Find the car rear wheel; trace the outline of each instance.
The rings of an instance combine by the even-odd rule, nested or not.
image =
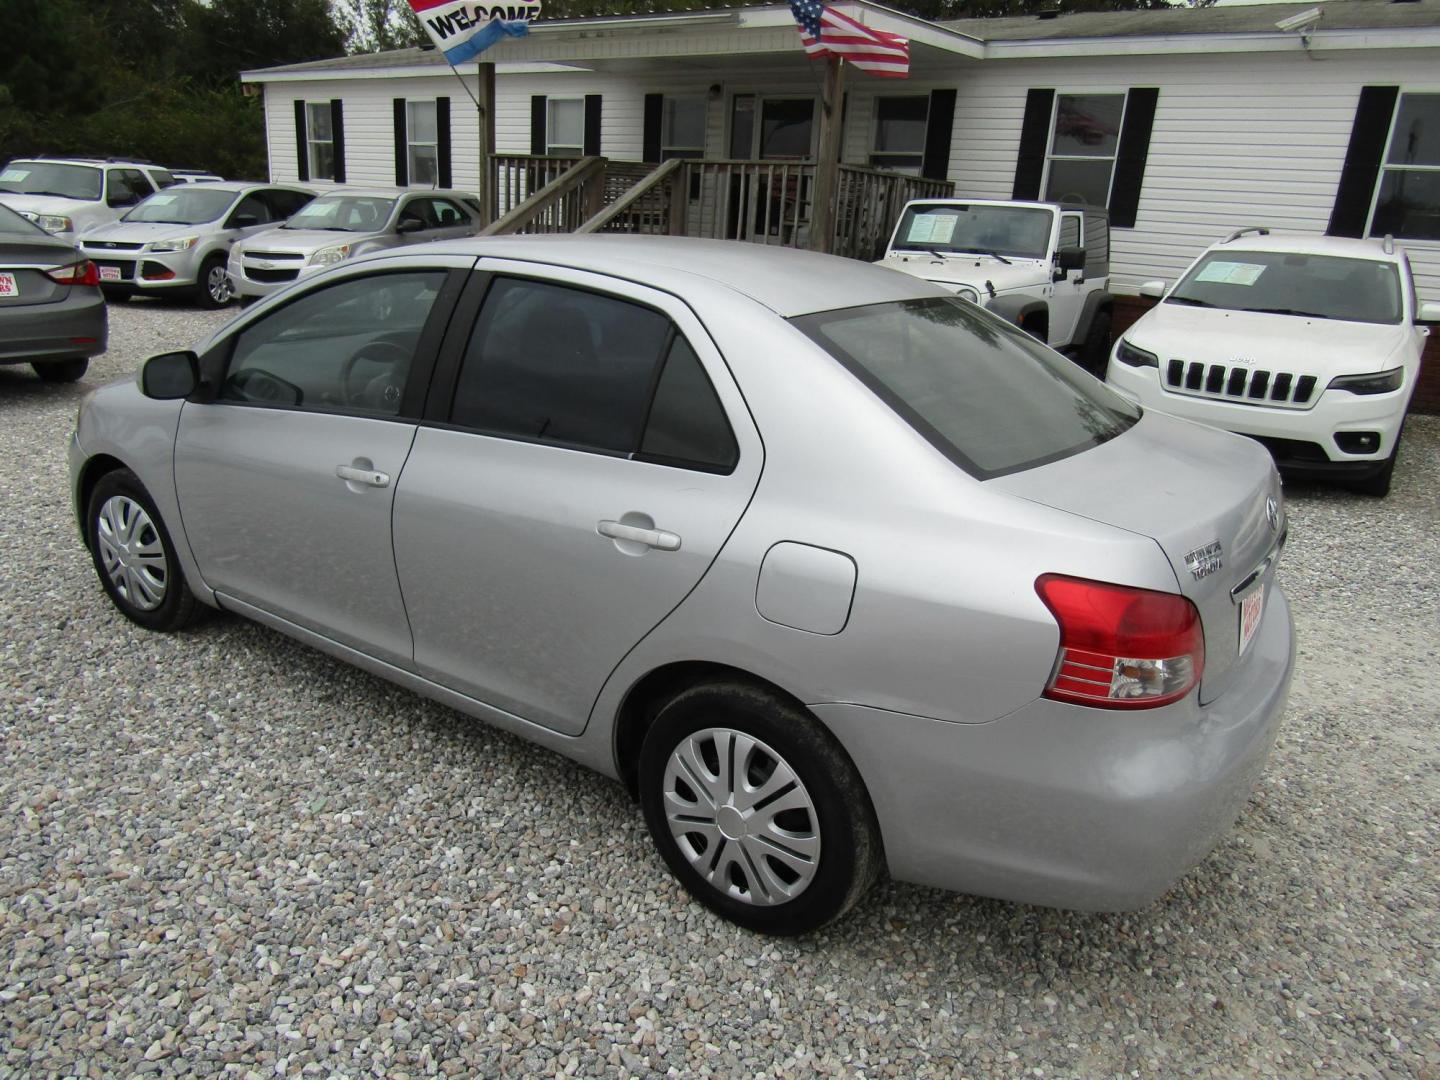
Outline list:
[[[226,269],[226,258],[222,255],[215,255],[206,259],[201,268],[195,291],[196,301],[201,307],[215,309],[226,306],[234,298],[234,290]]]
[[[32,363],[33,370],[43,381],[55,383],[66,383],[78,381],[88,371],[89,361],[86,357],[64,360]]]
[[[172,542],[151,499],[134,474],[124,469],[105,474],[97,483],[88,502],[86,533],[98,577],[114,604],[126,618],[147,629],[168,633],[182,628],[193,620],[199,607],[178,564]]]
[[[833,737],[807,711],[759,688],[738,684],[703,685],[683,692],[662,709],[643,742],[639,773],[640,796],[650,834],[669,868],[693,896],[715,912],[753,931],[792,936],[815,930],[846,913],[874,882],[881,864],[881,847],[872,805],[857,770]]]

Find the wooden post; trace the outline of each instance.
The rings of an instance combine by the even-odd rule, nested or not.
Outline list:
[[[811,251],[830,252],[835,225],[835,206],[841,148],[843,88],[843,65],[840,57],[828,56],[820,122],[819,149],[815,183],[814,206],[810,224],[809,245]]]
[[[477,101],[479,128],[478,176],[477,193],[482,211],[481,227],[488,225],[495,220],[497,212],[497,197],[495,171],[493,160],[495,145],[495,66],[493,62],[479,62],[478,67]]]

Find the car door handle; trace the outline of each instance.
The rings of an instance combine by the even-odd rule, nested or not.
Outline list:
[[[597,530],[599,534],[614,539],[634,542],[665,551],[675,551],[681,548],[681,536],[664,530],[642,528],[623,524],[612,520],[603,520],[598,523]]]
[[[343,465],[337,465],[335,472],[337,477],[347,481],[380,488],[388,486],[390,482],[390,476],[386,473],[371,469],[366,469]]]

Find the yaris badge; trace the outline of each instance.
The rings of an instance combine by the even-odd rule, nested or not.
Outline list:
[[[1185,563],[1195,579],[1200,580],[1220,570],[1223,564],[1221,542],[1217,540],[1205,546],[1186,553],[1184,557]]]

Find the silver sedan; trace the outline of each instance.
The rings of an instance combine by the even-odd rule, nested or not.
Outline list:
[[[770,933],[806,932],[846,912],[884,868],[899,879],[1038,904],[1116,910],[1150,903],[1211,849],[1245,803],[1272,743],[1293,668],[1291,615],[1273,571],[1286,534],[1279,482],[1267,452],[1251,441],[1138,409],[1018,329],[915,278],[851,261],[725,242],[600,236],[474,240],[424,246],[348,262],[258,305],[194,350],[152,356],[135,381],[102,388],[81,411],[70,449],[75,507],[102,586],[125,617],[153,630],[176,631],[207,606],[241,614],[617,778],[636,794],[661,857],[697,899],[739,924]]]

